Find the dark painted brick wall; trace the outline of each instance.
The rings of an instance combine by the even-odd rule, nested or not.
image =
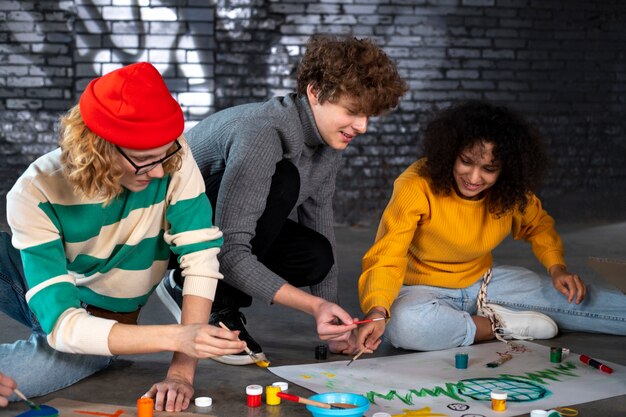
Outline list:
[[[293,90],[293,72],[307,38],[316,32],[345,33],[372,37],[397,61],[411,88],[396,112],[372,121],[369,133],[353,143],[345,153],[344,168],[338,180],[336,198],[336,221],[351,224],[376,222],[390,194],[393,179],[420,155],[419,132],[433,111],[463,99],[487,99],[519,109],[536,122],[548,139],[553,165],[540,195],[557,218],[607,218],[626,213],[626,110],[626,3],[620,0],[290,0],[205,0],[167,1],[96,0],[90,1],[0,1],[0,194],[4,202],[5,193],[31,160],[57,146],[56,119],[73,104],[90,79],[125,64],[147,59],[156,65],[183,108],[189,125],[217,110],[236,104],[261,100]]]

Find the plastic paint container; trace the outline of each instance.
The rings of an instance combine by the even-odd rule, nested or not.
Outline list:
[[[356,406],[356,408],[346,409],[329,409],[321,408],[310,405],[306,405],[307,410],[315,417],[362,417],[365,412],[369,409],[370,403],[367,398],[359,394],[349,393],[327,392],[329,393],[321,393],[313,395],[309,399],[331,404],[335,403],[342,404],[351,404]]]
[[[257,407],[261,406],[262,402],[261,398],[263,391],[263,387],[259,385],[249,385],[246,387],[247,401],[247,407]]]
[[[384,412],[377,412],[373,414],[372,417],[392,417],[391,414]]]
[[[270,385],[265,387],[266,403],[268,405],[279,405],[281,402],[281,400],[277,395],[278,392],[281,392],[281,388],[278,386],[272,385]]]
[[[137,417],[152,417],[154,408],[154,399],[147,397],[142,397],[137,400]]]
[[[320,360],[325,360],[327,359],[328,349],[327,345],[323,344],[321,344],[315,347],[315,359]]]
[[[551,347],[550,350],[550,362],[555,363],[560,363],[562,360],[562,355],[563,351],[562,348],[558,347]]]
[[[506,411],[506,407],[507,393],[503,391],[492,391],[491,393],[491,397],[492,409],[499,412]]]
[[[466,353],[457,353],[455,356],[455,368],[458,369],[467,369],[468,365],[468,354]]]
[[[212,398],[210,397],[196,397],[194,401],[194,404],[198,407],[208,407],[212,405]]]
[[[287,382],[279,381],[280,382],[275,382],[271,385],[280,387],[281,391],[282,392],[286,392],[288,389],[289,385]]]

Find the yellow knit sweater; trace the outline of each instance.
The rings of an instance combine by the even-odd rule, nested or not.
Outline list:
[[[555,264],[564,264],[561,239],[554,228],[554,220],[542,208],[539,199],[533,194],[524,213],[516,211],[497,218],[489,213],[484,198],[480,200],[463,199],[453,192],[447,196],[435,194],[427,180],[419,174],[419,168],[425,163],[423,159],[414,163],[395,180],[392,196],[381,219],[374,244],[363,257],[363,272],[359,280],[359,298],[362,310],[367,313],[373,306],[381,306],[389,310],[403,285],[427,285],[451,288],[465,288],[477,282],[492,264],[491,251],[496,247],[511,233],[515,239],[528,240],[536,257],[546,269]]]

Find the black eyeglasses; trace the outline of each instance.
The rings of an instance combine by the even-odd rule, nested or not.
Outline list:
[[[164,163],[179,151],[182,147],[178,141],[179,140],[175,140],[176,149],[167,154],[166,156],[156,161],[143,165],[138,165],[131,160],[123,151],[120,147],[116,145],[117,149],[120,153],[135,169],[135,175],[141,175],[150,171],[159,165]]]

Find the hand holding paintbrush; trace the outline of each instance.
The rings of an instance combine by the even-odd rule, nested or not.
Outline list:
[[[4,407],[8,405],[8,401],[7,398],[13,393],[15,389],[17,384],[13,379],[8,376],[3,374],[0,371],[0,407]]]
[[[250,357],[256,365],[262,368],[267,368],[270,364],[270,363],[266,358],[262,358],[258,355],[253,352],[246,346],[244,350]],[[220,322],[219,321],[219,326],[224,329],[230,331],[231,331],[224,323]]]

